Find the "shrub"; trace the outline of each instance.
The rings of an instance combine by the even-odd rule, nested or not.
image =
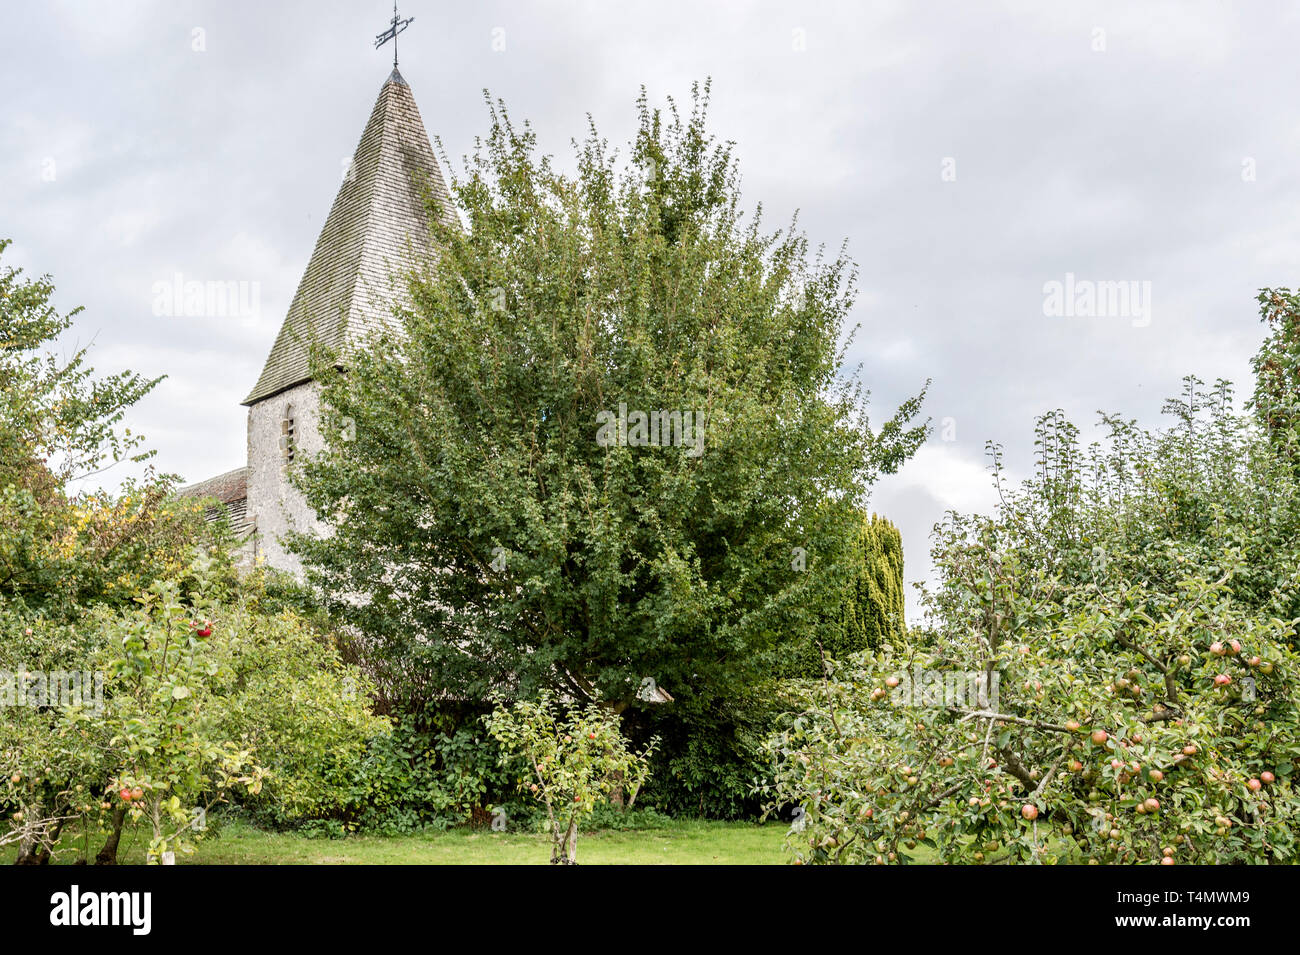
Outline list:
[[[367,685],[293,616],[264,617],[243,602],[219,603],[205,596],[202,568],[195,575],[198,594],[185,600],[175,582],[158,582],[140,597],[134,611],[100,608],[70,626],[0,613],[7,634],[0,652],[0,670],[49,672],[68,670],[101,675],[102,698],[20,705],[11,700],[0,735],[0,765],[10,782],[0,794],[0,803],[30,829],[36,818],[50,820],[45,840],[26,840],[28,855],[43,841],[47,850],[61,831],[74,827],[84,838],[81,853],[88,856],[90,838],[108,834],[106,861],[115,859],[117,835],[124,824],[144,822],[152,831],[149,858],[157,862],[173,851],[190,851],[204,832],[207,811],[237,791],[253,805],[275,805],[278,813],[295,818],[337,804],[344,771],[364,752],[366,740],[387,725],[367,711]]]
[[[512,789],[510,775],[499,765],[501,756],[494,740],[483,731],[475,716],[434,709],[421,718],[408,714],[398,721],[391,732],[375,736],[353,774],[348,788],[345,829],[394,833],[412,832],[425,827],[442,828],[469,823],[489,805],[494,805]],[[511,813],[516,820],[524,813]]]

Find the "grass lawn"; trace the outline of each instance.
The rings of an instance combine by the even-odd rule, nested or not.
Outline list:
[[[423,833],[405,836],[350,836],[344,839],[308,838],[298,834],[261,831],[239,821],[225,824],[217,837],[205,840],[191,857],[177,856],[177,864],[546,864],[549,860],[549,840],[542,835],[463,830]],[[583,833],[578,841],[578,862],[585,864],[782,864],[787,860],[781,847],[787,825],[683,821],[652,829]],[[134,834],[124,833],[119,860],[123,863],[143,863],[147,838],[140,829]],[[0,852],[0,863],[11,862],[14,854],[12,849]],[[58,861],[71,863],[76,855],[66,853]]]

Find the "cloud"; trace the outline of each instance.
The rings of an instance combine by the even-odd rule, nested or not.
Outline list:
[[[688,99],[691,80],[713,77],[713,128],[736,145],[746,200],[781,225],[797,211],[812,240],[834,250],[845,238],[862,274],[850,365],[860,364],[878,420],[933,378],[925,414],[955,421],[957,440],[933,443],[878,489],[875,507],[903,524],[909,571],[924,574],[928,529],[947,507],[988,507],[983,442],[1001,441],[1013,470],[1028,470],[1034,416],[1059,406],[1084,425],[1102,408],[1156,423],[1162,398],[1189,372],[1246,382],[1261,331],[1253,298],[1260,285],[1297,284],[1300,214],[1300,124],[1294,116],[1294,5],[1150,2],[925,4],[636,2],[449,5],[413,2],[400,56],[427,127],[458,160],[485,130],[484,87],[533,124],[543,149],[571,167],[570,138],[584,134],[589,113],[614,143],[631,133],[641,85],[655,103]],[[338,186],[340,159],[352,151],[390,64],[370,43],[389,15],[381,6],[297,1],[256,8],[218,3],[12,6],[0,14],[0,81],[10,93],[0,111],[0,229],[18,241],[6,258],[54,276],[61,306],[85,305],[75,337],[98,342],[97,367],[127,365],[173,376],[137,410],[135,425],[158,447],[158,466],[198,478],[238,463],[244,441],[242,396],[257,375]],[[258,281],[262,316],[253,324],[157,318],[148,307],[151,284],[179,272],[198,279]],[[1152,324],[1047,317],[1042,286],[1069,273],[1097,281],[1150,281]],[[59,176],[43,182],[41,161],[54,155]]]

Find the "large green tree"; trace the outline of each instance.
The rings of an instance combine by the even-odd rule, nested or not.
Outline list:
[[[281,817],[340,812],[344,789],[369,737],[386,727],[367,712],[368,687],[298,617],[278,612],[281,600],[260,591],[261,578],[239,583],[223,551],[224,533],[205,522],[202,503],[174,497],[171,479],[147,477],[113,492],[76,490],[115,464],[149,457],[124,422],[127,409],[157,383],[130,372],[96,377],[82,349],[60,358],[57,338],[70,328],[79,310],[61,316],[53,306],[50,278],[27,279],[14,267],[0,267],[0,708],[0,845],[17,844],[22,863],[49,863],[59,838],[75,832],[83,859],[102,838],[98,862],[114,862],[121,833],[130,818],[151,823],[153,856],[186,842],[194,821],[190,811],[225,794],[214,787],[253,757],[273,775],[261,803],[273,803]],[[195,560],[201,547],[212,559]]]
[[[549,687],[577,699],[644,711],[655,686],[676,697],[678,712],[708,713],[742,698],[771,674],[787,642],[840,624],[826,612],[854,575],[861,508],[874,477],[902,463],[925,437],[915,397],[876,431],[867,420],[864,392],[843,364],[845,322],[854,298],[855,268],[845,255],[824,256],[795,227],[767,232],[759,216],[743,213],[732,151],[706,130],[707,86],[687,114],[639,103],[639,124],[623,163],[593,129],[576,150],[576,171],[569,175],[538,154],[533,132],[490,105],[491,128],[451,187],[463,229],[431,216],[440,255],[409,277],[410,306],[399,310],[400,329],[376,335],[345,356],[317,352],[314,369],[323,386],[329,447],[299,475],[310,502],[336,529],[325,539],[299,537],[293,542],[340,617],[357,627],[380,682],[409,705],[448,695],[481,699],[498,686],[529,696]],[[637,412],[679,412],[699,428],[682,443],[638,444]],[[620,409],[627,411],[629,441],[621,440]]]
[[[172,479],[152,477],[126,482],[114,493],[85,490],[92,480],[120,462],[141,462],[152,456],[123,422],[126,410],[159,383],[129,371],[97,377],[87,363],[84,347],[62,357],[53,346],[82,310],[59,314],[52,301],[54,289],[50,277],[28,278],[16,267],[0,265],[0,600],[70,620],[91,603],[124,603],[158,577],[182,571],[190,564],[189,547],[203,534],[201,508],[171,498]],[[0,239],[0,256],[10,243]]]

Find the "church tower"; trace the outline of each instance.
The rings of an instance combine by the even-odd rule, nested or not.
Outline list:
[[[185,489],[183,493],[218,498],[239,532],[250,535],[251,554],[270,566],[296,573],[302,570],[297,557],[285,551],[280,538],[289,530],[328,532],[290,481],[290,468],[323,448],[319,424],[320,390],[309,374],[308,351],[314,341],[337,350],[391,320],[394,301],[405,295],[392,276],[433,254],[425,195],[441,201],[447,217],[452,217],[448,192],[409,86],[395,67],[381,90],[261,374],[243,402],[247,409],[247,466]]]

